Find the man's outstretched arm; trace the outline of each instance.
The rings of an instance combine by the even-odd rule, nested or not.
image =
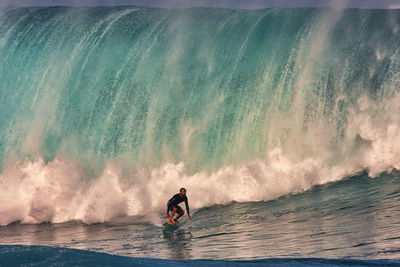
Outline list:
[[[190,211],[187,198],[186,198],[185,202],[186,210],[189,220],[192,221],[190,214]]]

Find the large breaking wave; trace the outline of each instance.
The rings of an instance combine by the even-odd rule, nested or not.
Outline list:
[[[119,216],[147,214],[164,211],[165,201],[182,186],[187,187],[191,206],[195,208],[233,201],[260,201],[272,199],[284,194],[300,192],[318,184],[335,181],[366,169],[372,178],[382,172],[400,169],[400,10],[280,9],[244,10],[198,8],[190,9],[165,9],[130,7],[106,8],[75,8],[57,7],[15,9],[0,14],[0,163],[0,226],[16,221],[30,223],[81,220],[88,223],[108,221]]]

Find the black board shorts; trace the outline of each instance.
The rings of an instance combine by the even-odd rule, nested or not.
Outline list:
[[[169,211],[173,211],[174,206],[177,210],[177,213],[182,213],[183,211],[183,210],[179,205],[175,205],[172,203],[168,203],[168,204],[167,206]]]

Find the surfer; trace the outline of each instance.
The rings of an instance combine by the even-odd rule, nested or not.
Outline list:
[[[168,202],[167,205],[167,212],[166,217],[170,217],[168,223],[171,224],[177,224],[177,220],[182,216],[184,215],[184,211],[183,210],[178,204],[182,202],[185,202],[186,210],[189,220],[192,221],[189,211],[188,199],[187,198],[186,194],[186,190],[185,188],[181,188],[179,193],[174,195]],[[172,221],[173,216],[174,217],[175,213],[177,213],[177,217]],[[170,210],[173,213],[169,214]]]

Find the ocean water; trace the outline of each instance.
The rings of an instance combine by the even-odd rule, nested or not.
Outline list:
[[[140,7],[96,7],[90,8],[36,7],[0,11],[0,237],[1,265],[36,263],[40,265],[56,264],[199,265],[205,264],[304,265],[316,264],[337,265],[398,265],[400,249],[399,223],[400,201],[400,10],[323,9],[319,8],[281,8],[250,10],[207,8],[171,9]],[[184,219],[177,231],[167,231],[162,227],[167,200],[181,188],[187,188],[193,223]]]
[[[29,224],[14,223],[0,228],[2,264],[31,263],[46,265],[59,263],[84,265],[91,264],[111,265],[182,266],[192,265],[199,266],[240,266],[244,265],[259,266],[267,265],[280,266],[334,265],[341,266],[398,266],[400,262],[400,186],[399,182],[400,174],[397,172],[372,179],[362,174],[337,182],[318,186],[304,193],[284,196],[274,200],[263,202],[231,203],[227,205],[214,205],[197,210],[193,215],[193,223],[183,219],[181,226],[176,230],[169,230],[160,225],[149,223],[141,217],[127,217],[116,219],[112,222],[88,225],[80,222]]]

